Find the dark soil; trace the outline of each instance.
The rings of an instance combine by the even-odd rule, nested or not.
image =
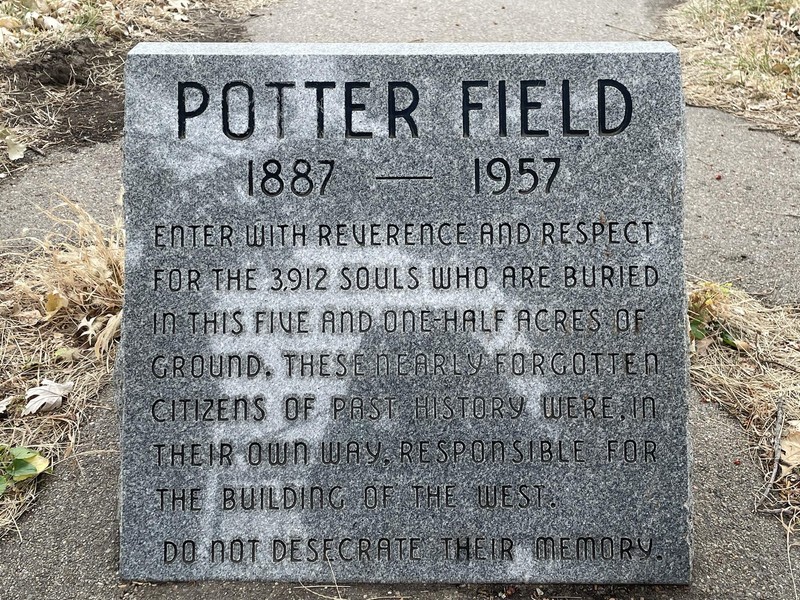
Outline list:
[[[10,95],[16,107],[7,118],[9,126],[24,130],[37,122],[35,107],[56,116],[56,123],[43,138],[31,144],[24,158],[8,166],[12,176],[0,180],[0,185],[13,179],[13,174],[22,170],[41,156],[55,148],[73,149],[100,142],[114,141],[122,135],[124,121],[122,76],[125,56],[135,43],[94,42],[86,37],[61,46],[50,46],[37,49],[27,58],[18,62],[9,68],[0,68],[0,79],[5,78],[11,82]],[[206,15],[195,21],[193,27],[146,41],[239,41],[245,37],[245,27],[239,22],[222,21],[214,15]],[[116,80],[113,84],[101,80],[101,74],[114,70]]]
[[[70,147],[115,139],[121,134],[123,122],[121,91],[95,83],[97,74],[107,69],[117,67],[121,77],[124,49],[110,44],[97,44],[88,39],[78,39],[65,46],[44,48],[36,51],[30,58],[19,62],[10,69],[11,92],[18,109],[11,119],[11,125],[22,129],[35,122],[36,112],[31,108],[39,105],[57,115],[57,124],[50,131],[45,139],[38,141],[43,145],[66,144]],[[61,103],[48,101],[48,92],[67,92]]]
[[[21,61],[11,68],[11,73],[17,85],[17,89],[24,89],[37,82],[44,85],[65,86],[72,84],[85,85],[90,75],[91,68],[101,48],[88,39],[79,39],[68,45],[64,46],[39,49],[30,59]]]

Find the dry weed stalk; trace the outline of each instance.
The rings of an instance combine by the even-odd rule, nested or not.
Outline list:
[[[26,240],[35,243],[33,250],[25,249],[25,240],[4,243],[0,250],[0,399],[12,397],[7,416],[0,416],[0,440],[7,445],[27,446],[40,452],[56,465],[74,452],[85,410],[96,400],[99,391],[109,380],[122,316],[124,235],[120,222],[111,227],[101,226],[80,206],[63,198],[63,203],[48,212],[60,230],[42,240]],[[36,385],[44,378],[76,384],[61,408],[49,413],[22,416],[25,391]],[[0,497],[0,537],[16,526],[16,520],[34,500],[36,480],[15,486]]]
[[[763,469],[766,488],[760,496],[757,507],[764,512],[777,514],[783,521],[788,533],[795,534],[800,523],[800,307],[767,307],[746,293],[713,283],[698,282],[689,284],[689,314],[694,338],[691,371],[692,383],[704,399],[718,402],[740,421],[749,436],[754,457]]]
[[[800,0],[690,0],[670,12],[666,19],[666,36],[681,48],[684,84],[688,102],[697,106],[718,108],[744,117],[758,124],[758,128],[780,132],[793,139],[800,140]]]

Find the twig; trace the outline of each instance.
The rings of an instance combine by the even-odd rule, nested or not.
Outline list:
[[[798,593],[797,582],[794,573],[791,554],[791,550],[792,544],[790,538],[790,531],[787,527],[786,538],[787,560],[790,574],[792,582],[795,600],[798,600]]]
[[[755,297],[758,298],[764,298],[772,295],[775,293],[776,289],[774,286],[773,288],[767,291],[755,292],[750,292],[750,295]]]
[[[759,508],[758,512],[762,514],[769,514],[782,515],[789,511],[795,510],[793,506],[787,506],[782,508]]]
[[[768,364],[780,367],[787,370],[797,373],[800,373],[800,371],[794,367],[775,360],[769,359],[759,359]]]
[[[780,465],[781,449],[781,437],[782,433],[784,416],[783,411],[784,397],[778,398],[775,425],[775,434],[773,446],[773,460],[774,464],[772,473],[762,496],[757,503],[757,508],[762,506],[764,502],[768,497],[776,480],[778,471]]]
[[[337,598],[342,599],[341,593],[331,562],[328,557],[327,561],[332,577],[333,583],[336,589]]]
[[[331,584],[306,585],[301,583],[299,584],[301,585],[292,587],[293,590],[301,589],[305,590],[322,589],[329,589],[335,587]],[[339,588],[342,589],[347,589],[351,586],[344,585],[340,585]]]
[[[753,126],[749,126],[748,131],[760,132],[773,133],[780,132],[780,128],[777,127],[771,128]]]
[[[773,211],[764,211],[770,214],[794,218],[800,218],[800,214],[790,213],[784,213]]]
[[[613,25],[606,23],[605,26],[614,29],[645,39],[652,40],[656,40],[658,39],[651,36],[626,29]]]
[[[334,586],[329,585],[307,586],[300,581],[299,580],[300,588],[316,596],[325,600],[345,600],[339,593],[337,589],[337,596],[331,596],[319,593],[314,589],[328,589]]]

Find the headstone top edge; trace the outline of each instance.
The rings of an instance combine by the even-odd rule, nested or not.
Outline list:
[[[659,41],[634,41],[630,42],[562,42],[446,43],[198,43],[172,42],[140,42],[129,52],[129,56],[186,55],[228,56],[233,55],[242,56],[335,55],[412,55],[510,55],[533,54],[677,54],[678,50],[671,43]]]

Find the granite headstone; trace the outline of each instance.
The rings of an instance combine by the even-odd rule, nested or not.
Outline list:
[[[683,112],[678,53],[664,42],[617,44],[313,45],[139,44],[126,64],[125,207],[127,236],[122,445],[121,576],[133,580],[252,579],[294,581],[487,582],[687,583],[690,571],[686,348],[682,254]]]

